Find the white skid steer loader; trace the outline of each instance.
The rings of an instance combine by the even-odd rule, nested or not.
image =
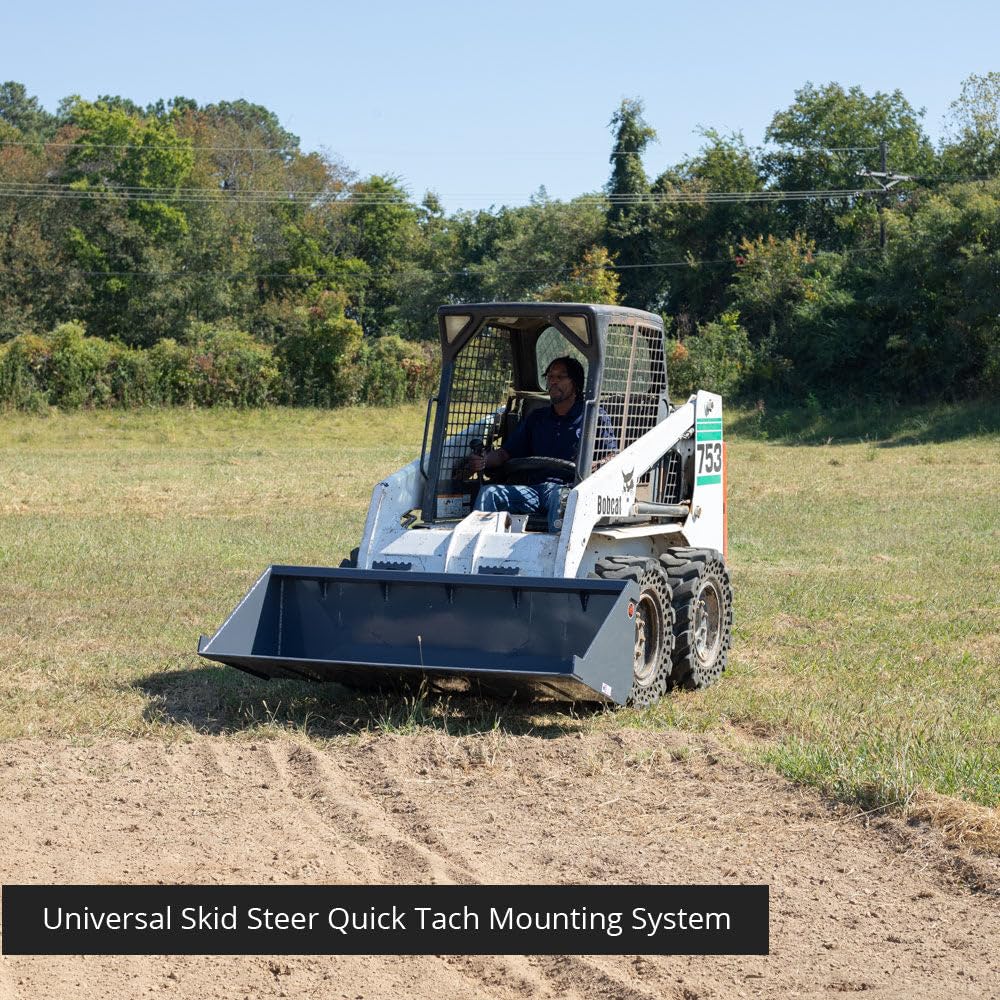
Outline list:
[[[702,687],[718,678],[725,666],[732,630],[732,591],[726,563],[726,468],[721,397],[701,390],[677,406],[668,401],[663,324],[657,315],[618,306],[541,303],[490,303],[441,307],[438,315],[443,358],[440,391],[428,403],[421,456],[375,486],[360,546],[339,568],[270,566],[214,636],[199,643],[199,654],[265,678],[297,677],[369,688],[426,679],[434,685],[645,706],[673,686]],[[469,455],[499,448],[533,408],[549,405],[542,374],[553,358],[577,358],[585,371],[582,432],[575,462],[543,456],[513,459],[493,471],[469,475]],[[566,479],[553,529],[544,516],[475,510],[476,496],[487,485],[541,472]]]

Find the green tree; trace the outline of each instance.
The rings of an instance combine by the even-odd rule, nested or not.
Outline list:
[[[842,280],[843,259],[839,254],[817,253],[814,241],[799,232],[790,238],[762,237],[742,240],[735,254],[736,269],[730,290],[731,299],[756,350],[755,373],[762,391],[789,390],[802,393],[817,389],[835,376],[840,386],[859,353],[858,333],[849,322],[854,299]]]
[[[413,257],[420,242],[420,213],[396,178],[375,175],[351,185],[346,199],[329,220],[330,249],[340,257],[355,258],[364,262],[366,274],[363,286],[354,297],[348,314],[357,319],[367,335],[403,333],[407,323],[400,307],[400,292],[406,287]]]
[[[276,349],[284,364],[292,402],[303,405],[336,406],[355,402],[360,392],[363,376],[357,365],[357,356],[362,344],[361,326],[345,314],[346,301],[343,295],[331,292],[318,292],[310,295],[306,303],[286,306],[288,314],[285,332]]]
[[[23,84],[13,81],[7,81],[0,85],[0,122],[5,123],[18,131],[21,137],[26,140],[46,139],[54,132],[56,125],[56,118],[47,112],[40,104],[37,98],[28,94]]]
[[[777,147],[763,159],[773,187],[787,191],[850,190],[873,186],[858,174],[879,167],[879,143],[888,142],[890,168],[895,172],[916,175],[928,174],[934,164],[934,152],[921,124],[924,110],[915,110],[898,89],[890,94],[878,92],[869,97],[858,85],[847,89],[834,82],[818,87],[809,82],[797,92],[792,106],[775,114],[764,136]],[[872,199],[818,198],[812,200],[782,203],[784,233],[807,232],[823,249],[840,249],[875,227],[876,203]]]
[[[981,184],[971,183],[950,186],[922,200],[906,213],[892,220],[888,256],[878,274],[878,283],[869,290],[867,322],[879,335],[883,344],[878,371],[884,383],[909,396],[966,397],[974,393],[1000,393],[1000,229],[1000,179]]]
[[[1000,174],[1000,72],[992,71],[982,76],[973,74],[962,82],[960,95],[949,107],[948,126],[942,152],[943,170],[958,179],[969,179]]]
[[[194,155],[189,142],[176,134],[172,121],[136,118],[124,108],[81,101],[69,108],[70,132],[76,138],[59,180],[80,194],[65,234],[67,251],[79,269],[90,278],[91,297],[83,317],[92,331],[101,336],[116,337],[127,343],[149,343],[180,330],[186,321],[183,311],[183,284],[176,280],[189,230],[186,214],[173,200],[193,168]]]
[[[615,270],[613,260],[605,247],[593,246],[586,251],[581,262],[572,268],[567,279],[549,286],[541,291],[539,298],[545,301],[615,304],[619,301],[619,276]]]
[[[584,196],[569,202],[553,200],[540,190],[527,206],[500,209],[496,214],[480,213],[475,217],[475,231],[470,234],[475,247],[466,282],[466,297],[472,300],[506,300],[539,299],[547,286],[565,280],[592,247],[601,242],[604,226],[604,216],[601,204],[593,197]]]
[[[653,258],[670,263],[687,260],[687,266],[658,269],[662,291],[658,293],[684,333],[719,314],[725,306],[727,287],[732,275],[731,248],[746,238],[752,238],[770,231],[770,206],[739,200],[718,200],[712,196],[719,193],[755,193],[765,187],[757,151],[748,147],[741,133],[726,135],[710,128],[702,132],[704,143],[699,153],[661,174],[653,184],[653,195],[672,200],[669,211],[660,210],[653,228]]]
[[[314,282],[323,282],[329,263],[323,245],[326,236],[318,217],[331,193],[343,185],[335,164],[316,154],[304,155],[297,151],[297,138],[281,129],[276,117],[264,108],[244,102],[223,102],[200,109],[188,99],[176,98],[168,105],[151,105],[155,118],[173,123],[177,133],[191,143],[197,157],[183,193],[191,234],[186,247],[184,264],[189,314],[210,321],[235,317],[240,326],[270,335],[265,313],[270,300],[299,295]]]
[[[396,273],[394,284],[395,307],[393,325],[398,334],[408,340],[437,339],[437,328],[434,319],[435,310],[440,304],[462,300],[461,287],[466,279],[463,273],[465,261],[459,258],[460,225],[454,217],[447,216],[436,193],[427,192],[417,210],[417,230],[407,252],[405,266]]]
[[[753,353],[746,330],[740,325],[738,311],[722,312],[718,320],[698,325],[693,334],[672,343],[668,358],[671,397],[684,399],[701,388],[728,397],[736,395],[743,389],[753,365]]]
[[[61,206],[44,196],[50,172],[58,169],[62,151],[35,143],[23,144],[24,136],[20,130],[0,119],[0,182],[16,186],[19,190],[7,190],[0,199],[0,342],[25,331],[47,329],[72,312],[70,307],[82,292],[82,281],[67,275],[65,268],[67,261],[56,236]]]
[[[235,101],[223,101],[207,105],[201,111],[211,121],[217,124],[229,123],[235,125],[241,132],[255,140],[254,146],[238,151],[265,155],[270,152],[288,160],[299,152],[300,138],[284,128],[275,114],[264,106],[240,99]]]
[[[610,158],[612,169],[606,188],[609,204],[607,211],[607,247],[620,269],[622,302],[626,305],[642,308],[655,308],[660,304],[655,301],[659,282],[658,276],[645,267],[651,260],[653,203],[650,198],[650,184],[642,163],[642,156],[648,144],[656,139],[656,131],[645,121],[643,101],[637,99],[624,99],[611,118],[609,126],[615,138]]]

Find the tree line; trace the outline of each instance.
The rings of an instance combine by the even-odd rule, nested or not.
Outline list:
[[[241,100],[203,105],[182,97],[141,107],[121,96],[69,97],[50,113],[19,82],[0,84],[0,401],[8,406],[185,404],[212,405],[387,403],[424,396],[436,380],[434,308],[440,303],[499,300],[615,301],[664,314],[674,339],[670,361],[675,396],[699,385],[735,396],[800,398],[834,393],[891,395],[900,398],[966,398],[1000,390],[1000,72],[969,76],[951,105],[944,138],[935,146],[924,131],[923,116],[900,92],[867,94],[858,87],[807,84],[771,120],[759,147],[740,135],[704,129],[699,151],[655,176],[647,175],[642,157],[656,137],[639,99],[624,100],[610,118],[609,177],[604,189],[561,202],[539,190],[528,205],[446,213],[433,192],[416,201],[393,176],[359,177],[336,158],[308,152],[267,108]]]

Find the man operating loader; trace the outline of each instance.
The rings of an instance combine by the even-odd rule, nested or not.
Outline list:
[[[533,410],[506,439],[500,448],[469,457],[467,464],[470,475],[501,468],[513,458],[542,457],[561,459],[575,464],[583,426],[584,412],[584,370],[579,361],[564,355],[550,362],[543,375],[552,406]],[[560,505],[560,491],[572,482],[572,472],[568,468],[564,473],[546,468],[529,474],[525,485],[497,484],[485,486],[479,492],[475,505],[478,511],[507,511],[520,514],[547,512],[548,531],[555,532]],[[601,410],[598,421],[596,456],[599,463],[617,452],[617,442],[606,414]]]

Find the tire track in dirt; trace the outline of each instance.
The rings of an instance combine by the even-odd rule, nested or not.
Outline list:
[[[566,997],[571,1000],[578,995],[573,992],[554,993],[545,978],[537,973],[527,958],[515,956],[490,956],[444,955],[439,958],[444,965],[460,974],[475,990],[477,996],[495,996],[500,997],[513,995],[519,998],[532,998],[536,1000],[548,1000],[553,997]]]
[[[451,859],[414,838],[406,827],[394,821],[391,811],[395,806],[386,798],[372,795],[366,783],[347,773],[329,757],[308,746],[298,745],[288,752],[284,765],[292,793],[307,805],[329,832],[349,838],[350,844],[366,854],[371,863],[369,877],[360,881],[392,883],[408,881],[438,883],[468,882],[472,880],[468,872],[454,864]]]
[[[401,837],[439,860],[448,882],[459,884],[472,884],[490,880],[481,864],[471,852],[460,850],[449,844],[450,829],[442,826],[440,817],[431,806],[442,799],[431,792],[445,783],[453,785],[453,780],[443,775],[438,756],[432,752],[426,762],[428,766],[421,766],[406,752],[400,761],[396,753],[387,757],[366,752],[355,757],[356,779],[373,801],[379,803],[388,820]]]
[[[590,1000],[663,1000],[664,994],[647,990],[640,984],[630,984],[619,971],[602,965],[598,960],[577,956],[538,956],[535,961],[557,996],[577,995]]]
[[[339,881],[349,883],[365,883],[379,880],[383,869],[382,858],[377,850],[373,850],[374,838],[365,833],[366,820],[348,785],[332,767],[322,768],[315,751],[301,744],[278,744],[266,743],[257,751],[268,771],[267,790],[271,796],[278,796],[281,804],[279,825],[286,835],[275,842],[273,857],[285,877],[294,881]],[[291,841],[287,837],[289,829],[295,833]]]

